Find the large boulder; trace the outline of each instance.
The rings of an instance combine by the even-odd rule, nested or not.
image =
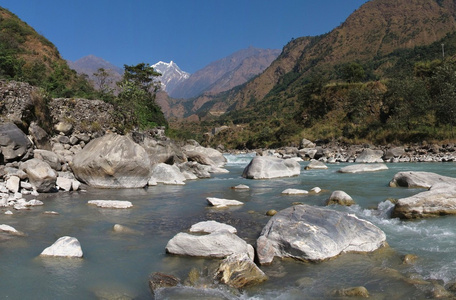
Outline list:
[[[186,160],[185,156],[181,149],[174,142],[170,140],[157,140],[146,136],[140,144],[146,151],[149,157],[150,161],[152,165],[160,163],[174,164],[179,163],[185,162]]]
[[[384,155],[383,158],[385,161],[388,161],[394,158],[398,158],[406,154],[405,149],[402,147],[395,147],[387,150]]]
[[[57,177],[57,173],[51,168],[49,164],[39,159],[34,158],[25,162],[20,165],[20,170],[24,171],[28,175],[29,181],[34,189],[39,192],[49,192],[55,189]]]
[[[390,182],[389,185],[392,187],[398,187],[421,188],[429,188],[437,183],[445,183],[451,185],[456,184],[456,178],[445,176],[430,172],[421,172],[410,171],[406,172],[398,172]]]
[[[184,175],[176,165],[169,165],[164,163],[160,163],[153,166],[151,171],[151,175],[150,182],[167,184],[174,185],[184,185],[186,179]]]
[[[62,169],[62,165],[64,162],[64,158],[57,154],[51,151],[39,149],[35,149],[33,152],[35,158],[42,160],[48,163],[53,169],[57,171],[61,171]]]
[[[346,252],[371,252],[385,245],[386,237],[383,231],[371,223],[358,218],[354,215],[329,209],[303,205],[298,205],[283,210],[272,217],[262,231],[257,241],[257,255],[261,264],[271,263],[275,257],[287,257],[305,261],[319,261],[331,258]]]
[[[389,168],[385,165],[387,164],[380,163],[376,163],[374,164],[357,164],[346,166],[340,169],[338,172],[343,173],[357,173],[374,172],[386,170]]]
[[[287,177],[296,176],[300,174],[301,167],[299,163],[292,159],[285,159],[285,160],[273,157],[259,156],[254,157],[244,170],[242,176],[249,179],[267,179],[283,177]]]
[[[211,162],[215,165],[212,166],[218,167],[222,167],[226,164],[227,160],[226,159],[221,152],[215,149],[203,147],[199,145],[195,144],[188,144],[183,147],[182,148],[183,152],[187,155],[187,154],[194,158],[198,155],[198,161],[196,158],[195,161],[200,162],[199,160],[206,158],[208,158],[204,160],[207,162]]]
[[[205,235],[196,235],[185,233],[179,233],[175,236],[167,243],[166,248],[167,253],[181,255],[200,257],[223,258],[235,253],[247,253],[252,260],[254,256],[254,248],[236,235],[227,231],[218,231]]]
[[[28,156],[31,152],[32,148],[32,144],[31,142],[22,130],[17,127],[14,123],[5,123],[0,125],[0,150],[3,157],[3,161],[6,162],[17,161]]]
[[[104,136],[93,140],[74,156],[71,167],[77,179],[93,187],[106,188],[140,188],[146,186],[150,177],[150,160],[145,150],[128,137],[115,134],[108,134]]]
[[[381,150],[364,149],[361,153],[356,159],[355,162],[358,163],[382,163],[384,162],[382,158],[383,156],[383,151]]]
[[[409,219],[438,216],[443,215],[452,215],[456,214],[456,186],[445,183],[437,183],[428,190],[406,198],[399,199],[396,204],[392,213],[392,217],[398,217],[404,219]]]
[[[49,152],[52,148],[50,142],[50,138],[47,132],[42,128],[34,122],[32,122],[29,127],[29,133],[35,145],[38,149],[49,150]]]

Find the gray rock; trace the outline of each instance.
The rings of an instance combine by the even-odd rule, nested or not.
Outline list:
[[[428,190],[409,197],[399,199],[394,208],[392,213],[392,217],[398,217],[404,219],[409,219],[440,216],[443,215],[452,215],[456,214],[456,186],[445,183],[436,183]]]
[[[33,152],[35,158],[39,159],[48,163],[51,167],[52,168],[57,171],[61,171],[62,169],[62,165],[64,162],[64,158],[55,153],[51,151],[39,149],[35,149]]]
[[[61,144],[65,145],[69,145],[70,143],[70,138],[64,135],[60,135],[57,137],[57,141]]]
[[[287,189],[281,192],[283,193],[280,194],[293,195],[304,195],[310,193],[306,190],[298,189]]]
[[[181,148],[185,154],[190,153],[193,155],[199,154],[201,158],[202,157],[206,157],[210,159],[214,164],[215,167],[223,167],[226,163],[226,159],[220,151],[210,148],[203,147],[198,145],[192,145],[188,144]]]
[[[103,188],[140,188],[146,186],[150,177],[150,162],[146,152],[142,147],[135,143],[128,137],[115,134],[108,134],[104,136],[93,140],[80,151],[74,157],[71,167],[77,179],[91,186]]]
[[[132,203],[130,201],[114,200],[92,200],[88,201],[88,204],[95,205],[98,207],[103,208],[107,208],[124,209],[133,207]]]
[[[194,161],[192,162],[187,162],[179,164],[178,166],[182,173],[187,172],[193,174],[198,178],[209,178],[211,177],[210,170],[211,172],[211,167],[209,166],[200,164]]]
[[[214,232],[207,235],[194,235],[186,233],[180,233],[175,236],[167,243],[166,248],[167,253],[181,255],[201,257],[223,258],[235,253],[247,253],[252,260],[254,256],[254,248],[236,235],[225,231],[220,231],[218,232]]]
[[[27,173],[30,182],[35,190],[39,192],[48,192],[52,191],[55,187],[57,178],[57,174],[49,165],[49,164],[41,160],[35,158],[25,162],[21,164],[20,169]]]
[[[62,190],[66,191],[70,191],[72,187],[72,184],[73,180],[63,177],[57,177],[56,183],[58,187]]]
[[[182,163],[187,161],[186,157],[180,148],[173,141],[169,140],[164,141],[160,140],[159,141],[149,137],[144,137],[143,141],[140,144],[145,150],[147,154],[152,165],[158,164],[159,163],[176,164]]]
[[[69,141],[71,145],[76,145],[79,141],[79,139],[75,136],[74,135],[70,137]]]
[[[355,162],[358,163],[382,163],[384,162],[382,158],[383,156],[383,151],[381,150],[364,149],[362,153],[356,158]]]
[[[185,176],[181,173],[180,169],[175,165],[169,165],[164,163],[160,163],[153,166],[151,172],[151,176],[150,181],[155,181],[153,182],[174,185],[184,185],[186,180]]]
[[[318,169],[328,169],[328,167],[323,162],[315,160],[311,160],[305,168],[305,170]]]
[[[39,255],[44,256],[69,257],[79,258],[83,258],[83,252],[80,244],[78,240],[73,237],[65,236],[60,238],[52,245],[43,250],[43,252]]]
[[[430,172],[414,172],[410,171],[408,172],[398,172],[390,182],[389,185],[392,187],[398,187],[421,188],[429,188],[435,184],[438,183],[456,184],[456,178],[445,176]]]
[[[64,134],[67,135],[72,132],[73,126],[73,125],[67,122],[62,121],[58,123],[57,123],[54,127],[55,130]]]
[[[404,148],[402,147],[395,147],[387,150],[384,155],[383,158],[385,161],[389,161],[394,158],[399,158],[404,155],[406,153]]]
[[[50,139],[48,133],[34,122],[32,122],[29,127],[29,134],[30,134],[35,145],[38,149],[48,150],[50,151],[52,147],[51,148]]]
[[[17,230],[13,227],[5,224],[1,224],[0,227],[0,231],[5,232],[9,234],[15,235],[22,236],[25,234]]]
[[[337,172],[344,173],[357,173],[374,172],[386,170],[388,170],[388,168],[385,164],[381,164],[375,163],[377,164],[360,164],[350,165],[342,168]]]
[[[222,199],[220,198],[208,197],[207,200],[211,205],[217,208],[225,208],[229,206],[237,206],[242,205],[245,203],[235,200]]]
[[[16,176],[10,176],[10,177],[6,182],[6,187],[9,191],[13,193],[17,193],[19,191],[20,187],[20,178]]]
[[[197,223],[191,226],[190,230],[188,230],[192,233],[199,233],[197,232],[204,233],[210,233],[220,231],[227,231],[234,234],[238,232],[237,231],[233,226],[211,220],[212,221],[205,221]]]
[[[0,149],[2,153],[4,162],[17,161],[28,156],[31,151],[32,147],[32,143],[24,133],[23,131],[18,128],[15,124],[11,123],[5,123],[0,125]]]
[[[285,160],[273,157],[268,157],[258,156],[253,158],[251,162],[246,167],[243,172],[242,177],[250,179],[267,179],[283,177],[287,177],[296,176],[300,174],[300,164],[292,159],[287,159]]]
[[[257,241],[257,255],[261,264],[271,263],[275,257],[283,258],[287,257],[307,261],[318,261],[328,259],[347,252],[371,252],[385,245],[386,236],[378,227],[367,221],[360,219],[353,215],[329,209],[303,205],[297,205],[281,211],[271,218],[263,230]]]
[[[180,279],[174,276],[158,272],[155,272],[150,276],[149,281],[149,287],[153,296],[155,293],[155,291],[161,288],[167,288],[176,286],[180,284]]]
[[[252,285],[257,284],[267,280],[268,278],[263,271],[256,266],[256,265],[248,255],[244,253],[240,254],[233,254],[224,259],[221,263],[216,271],[215,277],[219,279],[223,283],[234,288],[241,288]]]
[[[250,187],[246,185],[242,184],[238,184],[240,185],[237,185],[233,187],[232,188],[232,189],[239,190],[246,190],[250,189]]]
[[[328,205],[336,204],[340,205],[349,206],[356,204],[355,203],[351,196],[349,196],[346,192],[338,190],[337,191],[333,191],[326,203]]]
[[[307,139],[303,138],[301,142],[301,148],[315,148],[316,146],[316,144]]]
[[[11,176],[16,176],[20,178],[21,180],[25,180],[28,177],[26,173],[23,171],[16,168],[8,167],[6,167],[4,168],[5,176],[3,177],[8,178]]]

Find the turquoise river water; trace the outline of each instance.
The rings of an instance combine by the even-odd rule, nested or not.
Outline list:
[[[423,283],[421,279],[447,285],[456,279],[456,215],[415,221],[403,221],[389,218],[391,203],[385,199],[405,197],[422,191],[418,189],[394,188],[387,187],[396,172],[409,170],[434,172],[449,176],[456,176],[456,163],[410,163],[388,164],[389,170],[380,172],[359,174],[341,174],[336,171],[346,164],[329,165],[327,170],[303,170],[307,162],[302,162],[302,172],[298,177],[269,180],[248,180],[241,177],[242,171],[252,157],[227,155],[229,162],[226,167],[231,173],[216,175],[209,179],[187,181],[185,186],[161,185],[145,189],[119,190],[90,189],[86,192],[43,194],[38,197],[46,205],[25,211],[14,211],[13,215],[0,214],[0,224],[7,224],[27,234],[23,237],[0,236],[0,299],[113,299],[121,295],[128,295],[135,299],[152,299],[148,284],[148,276],[154,272],[164,272],[185,279],[191,269],[195,268],[211,283],[211,271],[217,260],[173,256],[165,253],[166,243],[179,232],[188,230],[192,224],[206,220],[214,220],[227,223],[237,228],[239,236],[253,245],[263,227],[269,219],[264,213],[270,209],[284,209],[297,202],[323,207],[332,190],[345,190],[358,204],[351,207],[330,207],[349,212],[374,223],[386,233],[389,248],[367,254],[345,254],[331,260],[317,263],[307,263],[288,260],[276,260],[272,265],[260,267],[269,277],[269,281],[234,294],[221,287],[205,287],[210,295],[224,294],[227,299],[330,299],[335,289],[357,286],[365,286],[373,299],[425,299],[431,296],[433,285]],[[84,254],[84,259],[40,258],[39,253],[62,236],[74,236],[80,241]],[[88,200],[130,200],[135,207],[125,210],[102,209],[87,204]],[[214,209],[207,206],[206,197],[215,197],[243,201],[245,205],[232,209]],[[190,287],[177,293],[157,293],[156,299],[199,299]],[[324,190],[319,195],[287,196],[280,194],[286,188],[310,189],[317,186]],[[132,234],[115,233],[112,229],[114,224],[121,224],[135,230]],[[401,258],[406,254],[414,254],[419,257],[413,265],[404,265]],[[239,184],[251,186],[249,191],[241,191],[229,188]],[[42,214],[46,211],[57,211],[58,215]]]

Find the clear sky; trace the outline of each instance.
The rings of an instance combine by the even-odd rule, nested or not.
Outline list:
[[[1,0],[0,6],[5,7],[25,21],[57,46],[63,58],[73,61],[90,54],[100,57],[120,67],[144,62],[153,64],[161,60],[168,62],[172,60],[180,66],[182,70],[192,73],[204,67],[211,62],[227,56],[237,51],[251,46],[260,48],[281,49],[293,38],[324,34],[336,27],[367,0],[161,0]]]

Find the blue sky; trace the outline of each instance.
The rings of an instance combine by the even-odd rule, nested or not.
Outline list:
[[[67,0],[0,0],[0,5],[10,10],[55,44],[64,58],[73,61],[90,54],[100,57],[120,67],[144,62],[153,64],[159,61],[174,61],[185,71],[192,73],[204,67],[211,62],[229,55],[234,52],[251,46],[261,48],[280,49],[293,38],[318,35],[328,32],[339,25],[355,10],[361,6],[366,0],[212,0]]]

